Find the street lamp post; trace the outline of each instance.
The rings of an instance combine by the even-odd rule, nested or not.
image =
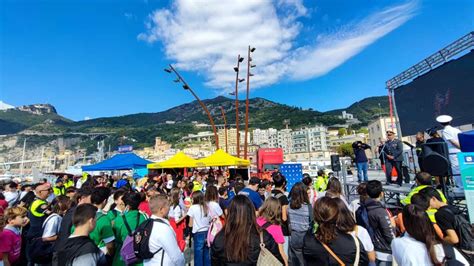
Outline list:
[[[250,73],[250,69],[255,67],[257,65],[251,64],[252,61],[251,52],[254,52],[256,48],[251,48],[249,44],[248,49],[247,72],[246,101],[245,125],[245,129],[244,150],[244,159],[247,159],[248,147],[248,135],[249,115],[249,87],[250,83],[249,82],[250,76],[254,76],[252,75],[254,74]]]
[[[228,153],[228,146],[227,133],[228,135],[227,130],[227,123],[225,114],[224,109],[221,105],[221,111],[224,123],[225,142],[225,145],[226,153]]]
[[[240,157],[240,146],[239,117],[239,110],[238,91],[238,85],[239,83],[244,81],[246,79],[239,79],[239,71],[240,63],[243,62],[244,58],[239,56],[241,55],[240,54],[238,55],[237,66],[233,68],[236,73],[235,93],[236,100],[235,98],[236,122],[236,139],[237,157],[241,158]]]
[[[202,101],[199,98],[192,89],[186,82],[174,67],[173,67],[170,63],[169,68],[164,68],[165,72],[170,73],[174,72],[176,74],[177,78],[177,79],[173,81],[177,82],[181,82],[183,84],[183,88],[191,93],[205,111],[208,117],[213,130],[214,135],[215,139],[215,143],[216,149],[219,149],[219,141],[214,121],[209,111]]]

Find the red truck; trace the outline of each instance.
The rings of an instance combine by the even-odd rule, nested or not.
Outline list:
[[[260,148],[257,152],[257,176],[263,179],[270,179],[271,175],[275,168],[278,168],[281,163],[282,165],[284,161],[283,152],[283,148]]]

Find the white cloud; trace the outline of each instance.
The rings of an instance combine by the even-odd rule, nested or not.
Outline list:
[[[295,41],[303,26],[298,20],[302,17],[310,15],[301,0],[256,1],[240,0],[225,1],[221,0],[196,1],[192,0],[178,0],[169,8],[159,9],[151,14],[146,23],[146,32],[139,35],[138,39],[149,43],[162,42],[164,46],[166,57],[176,62],[176,66],[181,69],[198,72],[206,78],[206,85],[218,89],[230,90],[235,82],[235,75],[232,69],[236,62],[238,53],[247,58],[247,48],[249,44],[258,48],[252,56],[257,67],[251,81],[253,88],[274,84],[283,79],[305,80],[323,75],[340,65],[383,36],[400,26],[412,17],[416,6],[415,1],[390,7],[370,15],[362,20],[348,24],[335,33],[325,35],[321,34],[314,38],[314,43],[305,46],[295,47]],[[246,60],[240,74],[246,73]]]
[[[84,121],[90,120],[92,118],[88,116],[85,116],[84,119]]]
[[[302,80],[323,75],[340,65],[380,38],[397,28],[410,19],[414,14],[416,5],[412,2],[388,8],[380,12],[373,14],[359,22],[345,27],[346,29],[330,35],[321,35],[316,38],[316,44],[312,46],[303,47],[294,54],[292,59],[288,62],[290,66],[288,75],[294,79]]]

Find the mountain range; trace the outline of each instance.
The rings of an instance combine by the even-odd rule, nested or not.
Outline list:
[[[192,121],[209,124],[208,117],[196,100],[189,103],[183,104],[161,112],[153,113],[140,113],[114,117],[108,117],[79,121],[73,121],[64,117],[57,113],[55,107],[48,104],[38,104],[0,110],[0,135],[16,134],[41,135],[51,135],[81,133],[103,132],[115,136],[108,139],[114,144],[119,141],[120,136],[126,136],[130,139],[134,139],[137,146],[145,146],[153,144],[155,136],[161,136],[164,140],[175,143],[184,136],[190,133],[195,133],[199,130],[193,126]],[[339,117],[343,111],[353,114],[361,123],[353,127],[358,128],[365,125],[379,115],[386,115],[388,111],[388,100],[386,96],[366,98],[353,104],[346,108],[323,112],[278,103],[262,98],[253,98],[249,100],[249,124],[251,128],[275,128],[280,129],[284,127],[283,121],[289,122],[289,127],[294,128],[308,125],[321,124],[328,126],[346,122]],[[235,124],[235,100],[221,96],[215,98],[203,100],[203,102],[209,110],[216,124],[225,124],[221,111],[222,106],[228,124]],[[240,124],[244,125],[245,101],[239,101]]]

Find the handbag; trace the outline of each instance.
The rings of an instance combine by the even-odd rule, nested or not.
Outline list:
[[[257,266],[266,266],[270,265],[275,266],[283,266],[283,265],[269,250],[265,248],[265,245],[263,241],[263,232],[259,232],[260,238],[260,251],[257,263]]]

